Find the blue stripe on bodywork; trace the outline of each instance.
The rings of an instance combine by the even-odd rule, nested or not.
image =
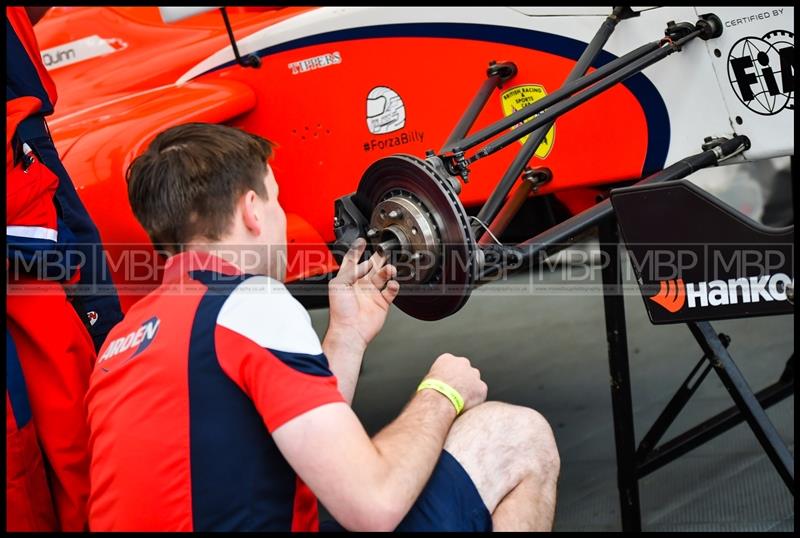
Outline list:
[[[227,376],[220,366],[215,350],[215,331],[218,314],[231,292],[251,275],[226,276],[210,271],[191,271],[190,277],[209,286],[209,290],[200,301],[193,323],[189,351],[190,445],[191,463],[192,517],[194,531],[276,530],[291,530],[297,476],[280,453],[251,399]]]
[[[560,56],[577,61],[587,46],[585,42],[568,37],[540,31],[494,25],[455,23],[412,23],[371,26],[333,31],[304,37],[259,50],[255,54],[261,57],[303,47],[341,41],[364,39],[398,37],[432,37],[466,39],[499,43],[523,47]],[[641,104],[645,115],[648,128],[648,144],[642,172],[643,176],[662,169],[665,163],[670,139],[670,125],[668,113],[663,99],[654,85],[644,74],[639,73],[622,82]],[[618,57],[602,49],[592,64],[597,69]],[[205,74],[236,65],[236,61],[229,61],[201,74]]]

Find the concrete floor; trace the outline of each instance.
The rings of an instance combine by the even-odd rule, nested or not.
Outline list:
[[[438,322],[424,322],[412,318],[393,307],[385,327],[368,350],[353,407],[371,434],[395,418],[438,354],[448,352],[469,357],[480,370],[489,387],[489,398],[536,408],[552,423],[562,462],[555,530],[620,530],[615,455],[602,300],[599,290],[568,293],[551,289],[562,280],[558,273],[545,275],[519,275],[501,284],[488,285],[476,291],[461,312]],[[745,423],[641,480],[640,489],[644,530],[668,531],[792,530],[794,526],[794,501]],[[685,325],[653,326],[648,320],[639,294],[626,295],[631,374],[637,442],[702,355]],[[729,351],[755,391],[777,380],[794,348],[793,315],[715,322],[713,327],[732,336]],[[719,380],[712,372],[666,436],[671,436],[732,404]],[[794,454],[794,396],[766,411]],[[322,337],[327,324],[327,310],[311,311],[314,326]]]

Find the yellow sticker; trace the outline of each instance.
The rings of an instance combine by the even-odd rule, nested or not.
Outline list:
[[[547,95],[545,88],[541,85],[535,84],[529,84],[513,87],[502,93],[501,99],[504,116],[507,117],[519,110],[539,100]],[[553,125],[547,133],[535,153],[536,157],[543,159],[548,156],[553,146],[555,133],[555,125]],[[521,144],[525,143],[530,135],[526,135],[519,140]],[[521,122],[511,128],[514,129],[520,126]],[[529,118],[526,122],[534,118]]]

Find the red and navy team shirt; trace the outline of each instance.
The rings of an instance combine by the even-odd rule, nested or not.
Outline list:
[[[98,355],[86,399],[90,429],[91,469],[90,530],[318,530],[317,500],[280,453],[270,433],[289,420],[324,404],[344,401],[307,313],[280,282],[264,276],[246,275],[214,255],[189,251],[169,259],[161,286],[132,307],[123,321],[112,330]]]
[[[44,116],[50,115],[57,100],[57,91],[53,80],[49,75],[43,63],[33,28],[24,6],[6,6],[6,57],[7,61],[6,74],[6,100],[27,96],[33,96],[40,100],[42,104],[40,113]]]

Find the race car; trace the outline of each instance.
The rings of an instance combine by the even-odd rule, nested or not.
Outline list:
[[[482,262],[479,256],[491,233],[498,244],[517,232],[527,237],[594,206],[612,187],[632,183],[672,165],[710,140],[746,136],[748,143],[725,156],[724,164],[793,154],[793,7],[612,7],[549,7],[229,7],[225,8],[55,7],[35,28],[45,64],[57,84],[60,99],[49,125],[58,150],[102,236],[124,310],[158,284],[163,258],[156,253],[128,205],[125,176],[128,165],[162,129],[185,122],[218,122],[256,133],[278,143],[273,165],[288,220],[288,282],[307,282],[338,267],[329,247],[345,236],[342,221],[358,212],[367,222],[356,231],[369,234],[375,248],[398,250],[414,243],[392,231],[402,224],[381,216],[379,209],[418,203],[423,209],[402,234],[428,225],[431,245],[444,238],[471,244],[465,250],[475,261],[459,284],[473,285]],[[447,178],[450,199],[438,205],[408,177],[418,174]],[[504,142],[470,158],[458,144],[471,132],[492,132],[476,145],[502,134]],[[409,314],[435,320],[460,309],[464,299],[441,307],[398,302]],[[333,205],[355,191],[372,196],[355,211]],[[378,163],[402,155],[398,183]],[[511,186],[526,183],[500,227],[501,205],[512,203]],[[434,270],[412,276],[418,281],[438,278]],[[443,171],[422,172],[426,162],[444,166]],[[444,228],[462,229],[447,237]],[[643,59],[663,54],[648,64]]]

